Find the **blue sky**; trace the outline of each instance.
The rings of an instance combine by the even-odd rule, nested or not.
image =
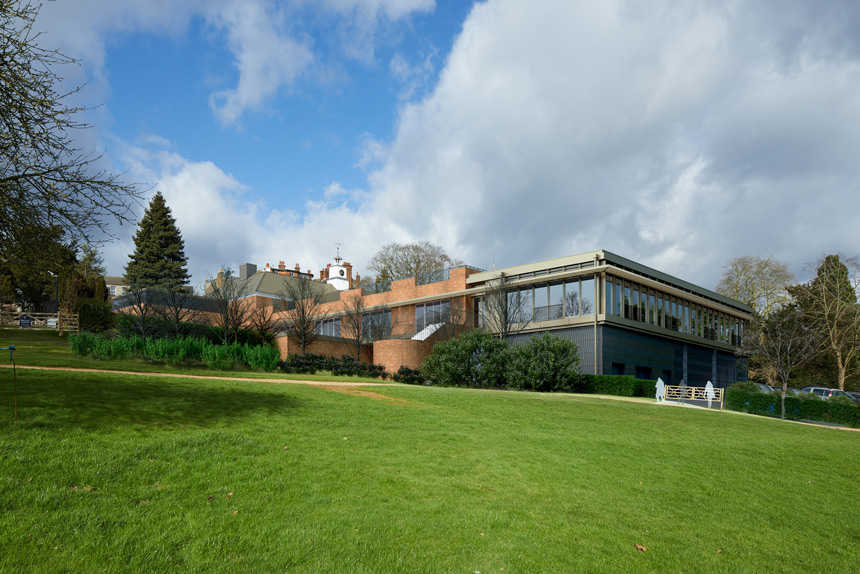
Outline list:
[[[361,274],[373,253],[385,243],[427,240],[441,244],[454,256],[482,268],[511,265],[604,248],[712,289],[725,262],[738,255],[776,256],[805,278],[804,264],[830,252],[857,253],[860,240],[860,9],[855,1],[654,2],[373,0],[198,0],[137,3],[102,0],[59,0],[42,5],[42,42],[80,60],[80,66],[60,71],[70,85],[89,82],[78,99],[101,106],[87,115],[94,127],[81,137],[82,144],[105,150],[110,167],[165,195],[185,239],[190,270],[197,285],[223,265],[285,263],[318,272],[334,255],[335,241]],[[111,275],[123,273],[134,227],[122,226],[103,251]]]

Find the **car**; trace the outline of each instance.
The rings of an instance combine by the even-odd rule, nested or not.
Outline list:
[[[801,392],[814,394],[822,398],[828,399],[843,396],[847,397],[852,400],[856,399],[844,391],[837,389],[821,387],[804,387]]]
[[[786,388],[786,396],[795,396],[799,395],[801,391],[797,389],[791,388]],[[773,386],[773,392],[778,394],[782,394],[782,387],[778,386]]]
[[[765,384],[761,383],[752,383],[757,386],[761,392],[765,393],[769,393],[773,392],[773,389],[769,386]]]
[[[856,392],[846,391],[847,395],[848,395],[853,399],[856,401],[860,402],[860,392]]]

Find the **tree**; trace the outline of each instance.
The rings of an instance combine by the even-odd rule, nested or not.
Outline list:
[[[463,264],[461,262],[450,257],[443,248],[425,241],[415,243],[406,244],[392,243],[385,245],[372,257],[368,265],[369,269],[375,271],[379,277],[389,281],[412,277],[425,278],[436,272]]]
[[[362,350],[366,344],[370,343],[369,339],[370,333],[369,334],[370,325],[365,316],[365,305],[362,297],[360,293],[354,292],[348,295],[342,302],[343,315],[341,317],[341,335],[345,340],[352,356],[360,362]]]
[[[44,232],[57,226],[68,240],[109,233],[110,223],[130,221],[133,216],[131,208],[141,196],[134,185],[123,184],[120,177],[102,168],[102,156],[76,147],[73,132],[90,127],[77,120],[75,115],[86,109],[67,105],[68,97],[78,92],[80,87],[64,94],[56,89],[61,80],[54,69],[76,62],[57,51],[39,47],[39,34],[32,31],[40,6],[25,0],[0,0],[0,254],[8,257],[37,252]]]
[[[785,419],[785,398],[791,373],[796,368],[808,362],[818,354],[820,347],[818,334],[798,306],[792,304],[772,311],[765,317],[757,316],[752,323],[745,336],[743,346],[738,349],[738,354],[750,357],[755,356],[780,381],[782,388],[782,411],[781,418]]]
[[[860,353],[860,308],[858,304],[857,293],[860,286],[860,263],[856,257],[841,257],[837,255],[829,255],[816,262],[817,276],[807,284],[791,287],[789,290],[803,310],[805,319],[818,334],[822,350],[832,353],[836,363],[838,387],[844,391],[846,378],[850,376],[857,365],[856,359]]]
[[[187,259],[184,253],[184,242],[169,208],[159,191],[153,197],[140,223],[134,238],[135,250],[131,255],[125,273],[126,279],[130,285],[142,288],[156,287],[169,290],[177,290],[188,284],[190,278],[186,268]]]
[[[716,288],[718,293],[744,303],[753,309],[755,313],[761,316],[765,316],[788,300],[786,287],[794,282],[794,277],[785,263],[776,260],[771,257],[764,259],[752,256],[742,256],[733,259],[724,265],[724,272]]]
[[[319,334],[316,330],[316,324],[325,320],[328,315],[323,311],[324,299],[326,290],[323,284],[308,279],[294,278],[288,278],[282,294],[289,302],[289,307],[286,313],[287,318],[285,327],[289,338],[301,348],[302,356],[306,354],[308,347],[318,338]]]
[[[106,270],[103,259],[96,248],[87,243],[83,243],[79,251],[78,261],[75,267],[77,274],[83,278],[87,279],[93,276],[99,276],[104,277]]]
[[[249,314],[248,321],[250,328],[259,334],[264,341],[270,341],[275,327],[274,314],[274,308],[272,304],[253,307]]]
[[[506,339],[521,332],[527,326],[531,319],[527,311],[528,307],[526,300],[515,287],[510,287],[510,280],[503,272],[498,277],[486,282],[486,290],[481,305],[481,320],[484,328],[497,335],[501,339]]]
[[[211,313],[211,321],[214,326],[220,327],[222,343],[227,344],[231,339],[238,342],[238,331],[246,324],[252,310],[252,301],[246,281],[234,277],[232,270],[227,266],[216,278],[210,278],[206,296],[212,304],[208,309]]]

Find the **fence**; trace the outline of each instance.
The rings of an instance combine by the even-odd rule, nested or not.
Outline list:
[[[665,388],[665,400],[709,401],[706,387],[688,386],[673,386],[667,385]],[[724,389],[720,388],[712,388],[713,395],[710,400],[720,403],[720,408],[722,408]]]
[[[60,313],[38,313],[30,312],[18,313],[2,312],[0,315],[0,325],[9,326],[15,326],[29,328],[41,328],[56,329],[61,336],[64,331],[71,332],[79,332],[79,317],[76,313],[71,315]]]

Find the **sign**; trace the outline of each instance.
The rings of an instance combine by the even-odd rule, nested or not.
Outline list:
[[[19,327],[31,327],[32,323],[32,318],[28,316],[24,315],[19,317]]]

